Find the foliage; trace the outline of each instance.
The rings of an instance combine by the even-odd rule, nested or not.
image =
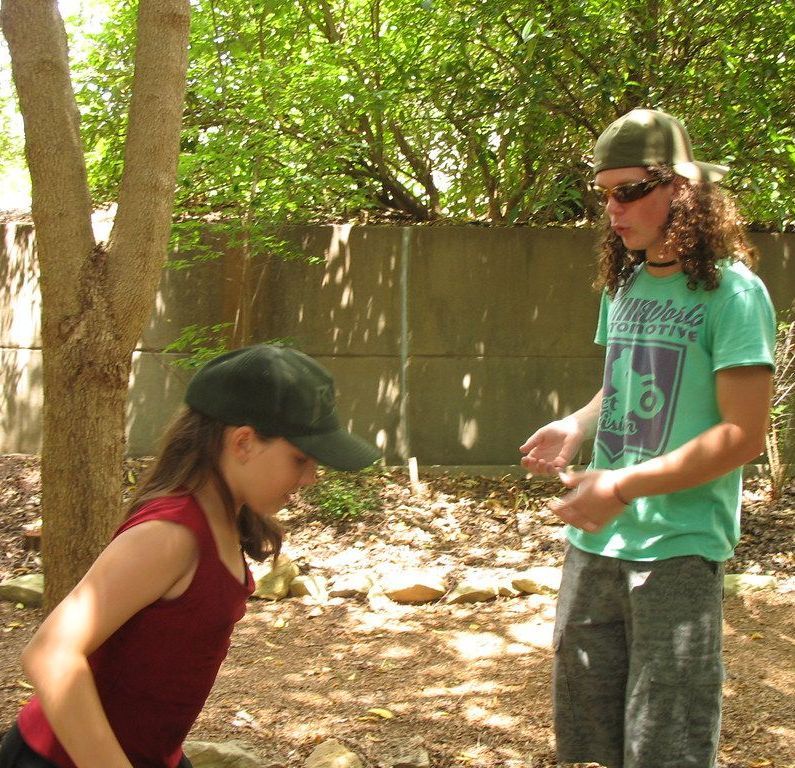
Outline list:
[[[9,99],[0,96],[0,172],[5,171],[7,167],[13,165],[14,156],[22,155],[22,142],[20,137],[14,135],[11,125],[11,121]]]
[[[163,352],[168,353],[186,353],[187,357],[175,359],[172,364],[176,367],[191,370],[201,367],[215,357],[228,351],[232,348],[228,343],[229,330],[235,325],[229,321],[208,326],[196,325],[190,325],[183,328],[178,338],[164,347]],[[295,342],[289,338],[276,338],[267,340],[263,343],[285,346],[291,346]]]
[[[9,207],[18,207],[9,194],[12,189],[30,187],[24,161],[24,137],[20,126],[15,125],[16,104],[12,95],[13,87],[9,62],[5,51],[0,50],[0,188],[0,196],[5,200],[3,204]]]
[[[366,513],[381,510],[382,504],[376,485],[370,482],[374,474],[380,470],[374,468],[370,468],[357,473],[341,472],[328,469],[321,470],[319,482],[302,490],[301,495],[303,500],[316,509],[317,516],[322,520],[330,522],[351,521],[358,519]]]
[[[199,263],[216,260],[223,252],[238,252],[245,258],[250,258],[254,254],[266,253],[284,260],[299,259],[312,263],[317,257],[307,256],[296,243],[281,236],[277,231],[251,226],[242,226],[240,221],[217,221],[210,224],[200,217],[182,215],[172,226],[169,247],[170,256],[167,266],[171,269],[179,271],[190,268]]]
[[[769,429],[766,438],[766,447],[771,487],[771,495],[774,499],[779,498],[792,481],[795,474],[795,304],[793,304],[786,317],[778,326],[775,363],[776,368]]]
[[[604,125],[633,106],[660,107],[685,118],[700,156],[734,167],[727,184],[738,195],[747,218],[774,229],[792,225],[795,206],[795,130],[791,107],[795,70],[790,59],[795,41],[795,16],[781,3],[758,4],[753,0],[696,0],[685,5],[668,0],[585,0],[577,6],[557,0],[529,4],[515,0],[328,0],[310,1],[195,0],[189,79],[178,190],[180,210],[200,219],[212,214],[250,228],[259,224],[389,214],[412,221],[455,220],[541,224],[574,223],[597,214],[587,191],[588,152]],[[113,18],[97,37],[101,43],[86,60],[79,96],[91,159],[90,176],[98,203],[114,198],[122,164],[123,114],[132,76],[128,63],[134,36],[134,2],[116,0]]]
[[[233,325],[230,321],[209,326],[190,325],[183,328],[178,338],[164,347],[163,352],[168,353],[188,353],[188,357],[174,360],[173,366],[191,370],[200,367],[210,360],[228,350],[227,341],[224,333]]]

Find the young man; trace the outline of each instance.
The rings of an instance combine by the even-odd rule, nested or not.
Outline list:
[[[605,200],[606,221],[597,282],[604,290],[595,341],[607,347],[603,387],[585,407],[536,431],[521,447],[523,465],[533,473],[558,473],[570,492],[554,510],[568,525],[568,541],[554,635],[554,704],[558,759],[563,763],[596,761],[610,768],[710,768],[715,765],[720,723],[722,670],[721,657],[723,564],[738,541],[742,466],[761,454],[768,421],[775,336],[774,312],[765,287],[749,269],[756,259],[739,227],[734,207],[716,185],[728,168],[695,161],[689,137],[681,122],[658,110],[634,110],[610,125],[597,141],[594,154],[595,188]],[[565,471],[584,441],[595,436],[593,460],[587,472]]]

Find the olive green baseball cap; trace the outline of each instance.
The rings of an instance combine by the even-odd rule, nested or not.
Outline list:
[[[342,470],[357,470],[372,465],[380,456],[380,452],[373,446],[341,426],[336,411],[334,382],[329,372],[314,359],[296,349],[275,345],[259,344],[224,353],[205,364],[194,376],[187,387],[185,401],[190,407],[227,425],[252,426],[262,437],[283,437],[323,465]]]
[[[604,170],[628,167],[644,167],[663,165],[671,167],[676,174],[695,181],[718,182],[730,168],[724,166],[695,160],[689,135],[683,124],[676,118],[662,111],[646,109],[635,109],[613,122],[599,137],[594,148],[594,174]]]

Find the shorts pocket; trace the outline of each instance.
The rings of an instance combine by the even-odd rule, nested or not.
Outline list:
[[[626,749],[628,758],[627,765],[660,768],[702,768],[713,764],[717,749],[720,721],[723,668],[719,659],[672,660],[669,664],[654,662],[641,672],[633,689],[628,696]]]

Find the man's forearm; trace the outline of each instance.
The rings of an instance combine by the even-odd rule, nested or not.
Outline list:
[[[600,389],[587,404],[567,417],[576,420],[583,435],[584,439],[594,438],[596,430],[601,410],[603,397],[603,389]]]
[[[764,447],[759,442],[758,435],[752,435],[736,424],[721,422],[678,448],[664,455],[650,459],[640,464],[616,470],[616,479],[621,497],[628,500],[640,497],[671,493],[693,487],[710,481],[750,461],[759,455]]]

